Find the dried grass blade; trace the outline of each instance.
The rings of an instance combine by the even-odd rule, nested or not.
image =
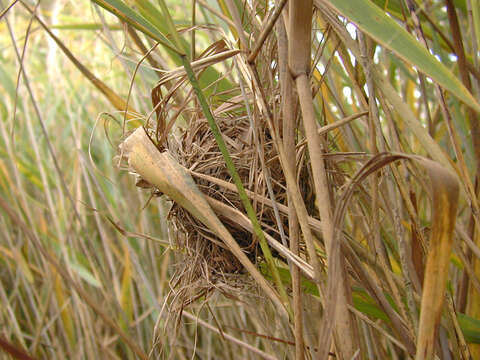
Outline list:
[[[445,296],[445,290],[456,218],[459,192],[459,186],[455,175],[438,163],[420,156],[395,153],[379,153],[357,172],[341,199],[335,213],[335,223],[337,229],[342,229],[343,217],[356,185],[368,176],[394,161],[405,159],[416,161],[425,169],[430,179],[433,198],[432,207],[432,230],[425,272],[424,286],[421,303],[421,313],[416,348],[416,360],[432,359],[434,354],[434,346],[437,328],[440,320],[443,303]],[[409,345],[408,339],[404,337],[404,342],[411,353],[413,349]],[[336,237],[336,241],[339,241],[340,231]]]
[[[0,348],[5,352],[11,355],[13,358],[21,360],[34,360],[34,358],[32,357],[22,349],[21,348],[10,343],[5,339],[2,337],[0,337]]]
[[[77,282],[72,278],[67,270],[45,249],[40,241],[37,237],[3,198],[0,197],[0,206],[6,213],[13,223],[21,229],[28,239],[32,242],[42,255],[55,269],[57,273],[61,275],[65,282],[69,284],[77,293],[82,300],[95,311],[106,324],[111,327],[135,354],[142,360],[147,360],[148,356],[143,351],[136,342],[117,325],[103,310]]]
[[[276,26],[277,30],[278,55],[279,71],[279,79],[281,92],[282,106],[281,110],[283,117],[281,126],[283,131],[283,145],[288,149],[296,148],[296,134],[297,130],[295,104],[296,99],[293,95],[294,86],[294,82],[288,68],[288,40],[286,27],[284,21],[279,21]],[[305,357],[305,342],[303,332],[304,327],[303,314],[304,312],[302,302],[303,295],[301,287],[301,282],[300,271],[298,267],[290,266],[291,271],[294,315],[295,355],[296,360],[303,360]],[[293,205],[291,184],[287,183],[288,218],[289,238],[289,245],[291,250],[295,255],[299,255],[300,251],[300,223],[294,205]],[[297,151],[290,151],[287,155],[285,166],[289,167],[293,173],[296,173],[296,157]]]
[[[203,58],[201,58],[192,62],[191,65],[194,70],[198,71],[223,61],[240,53],[241,51],[237,49],[232,50],[228,50]],[[178,78],[184,76],[186,72],[184,67],[179,67],[168,71],[159,81],[159,85],[164,83]]]
[[[417,343],[417,351],[416,360],[433,359],[434,353],[434,345],[442,310],[448,273],[458,202],[459,188],[456,178],[446,170],[431,160],[422,159],[419,161],[427,171],[432,185],[433,199],[433,211],[432,230],[425,272],[424,285],[421,304],[421,311]]]
[[[250,63],[254,62],[267,37],[272,30],[275,24],[283,9],[287,2],[286,0],[280,0],[276,5],[274,12],[271,15],[266,24],[263,28],[261,33],[247,60]]]
[[[230,334],[226,333],[206,322],[194,315],[186,311],[182,311],[182,315],[189,319],[214,332],[220,335],[225,339],[240,346],[245,348],[251,352],[264,359],[269,360],[276,360],[277,358],[260,350],[245,342],[238,339]]]

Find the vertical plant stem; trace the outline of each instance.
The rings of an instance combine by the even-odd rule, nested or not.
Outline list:
[[[296,118],[295,113],[295,106],[293,90],[294,83],[288,70],[288,40],[285,26],[283,21],[279,21],[276,26],[277,30],[277,35],[279,66],[279,80],[281,89],[282,109],[282,123],[283,145],[288,149],[295,149]],[[300,269],[292,264],[291,269],[293,299],[294,321],[295,349],[295,356],[296,360],[304,360],[303,320],[302,295],[300,279]],[[299,255],[299,241],[300,231],[298,218],[293,203],[291,192],[287,191],[288,209],[288,216],[290,249],[295,255]],[[286,164],[295,175],[296,172],[296,151],[290,151],[287,155]]]
[[[270,17],[265,25],[264,25],[261,33],[247,60],[250,63],[254,62],[264,43],[267,37],[273,28],[275,24],[283,9],[287,2],[287,0],[280,0],[277,4],[274,11]]]
[[[294,171],[286,165],[288,162],[285,148],[275,131],[273,123],[272,115],[269,111],[262,89],[259,84],[259,80],[255,68],[251,67],[252,72],[253,74],[254,86],[260,90],[260,95],[259,99],[262,105],[262,109],[266,114],[268,121],[268,125],[277,149],[287,185],[287,189],[293,203],[299,222],[310,259],[311,262],[314,269],[314,279],[317,285],[321,301],[323,301],[323,292],[320,286],[322,279],[322,265],[316,251],[315,238],[309,224],[307,209],[298,185]]]
[[[235,25],[237,36],[238,34],[238,39],[240,40],[241,48],[246,49],[248,49],[248,41],[242,26],[242,20],[239,13],[235,3],[233,0],[224,0],[232,18]]]
[[[469,0],[471,11],[472,11],[473,29],[472,29],[475,35],[474,39],[476,44],[475,48],[480,50],[480,0]],[[479,58],[476,55],[475,58]]]
[[[323,266],[317,254],[314,235],[310,227],[308,218],[309,218],[306,206],[296,180],[295,171],[288,166],[287,156],[285,148],[277,133],[277,130],[274,125],[273,118],[266,101],[265,95],[261,86],[257,71],[250,63],[249,66],[252,74],[253,86],[259,90],[259,101],[261,109],[264,113],[267,119],[267,123],[277,150],[286,181],[288,194],[293,203],[310,259],[312,265],[314,270],[314,280],[316,284],[321,302],[324,303],[324,296],[322,287],[320,285],[322,281]]]
[[[21,56],[14,42],[14,37],[10,27],[8,26],[16,55],[20,65],[20,72],[23,77],[28,92],[30,97],[44,137],[46,141],[48,152],[49,152],[59,179],[62,191],[68,199],[71,205],[75,217],[83,227],[82,220],[79,214],[74,200],[67,186],[63,172],[58,162],[56,153],[51,141],[41,112],[32,89],[27,75],[24,68],[23,61],[23,56]],[[28,7],[27,9],[33,13]],[[39,20],[37,16],[34,17]]]
[[[368,102],[369,106],[369,131],[370,137],[369,146],[372,154],[378,154],[377,139],[383,152],[386,148],[378,116],[378,108],[376,102],[376,91],[371,71],[372,61],[370,57],[369,44],[368,38],[362,32],[358,31],[362,64],[364,69],[369,98]],[[373,246],[376,258],[383,268],[391,269],[391,265],[383,243],[380,236],[379,201],[379,183],[377,175],[373,175],[371,179],[372,213],[372,220]],[[391,290],[396,303],[399,308],[400,312],[405,319],[409,318],[399,291],[395,283],[387,271],[386,278]]]
[[[328,281],[331,285],[327,289],[327,301],[319,347],[325,353],[329,351],[330,334],[334,324],[338,342],[335,348],[344,358],[352,358],[358,346],[354,345],[355,339],[353,332],[355,325],[348,309],[349,285],[343,268],[344,264],[340,255],[339,244],[333,244],[333,224],[331,210],[331,205],[327,179],[323,156],[323,151],[318,134],[309,82],[307,75],[299,75],[296,80],[296,84],[303,116],[303,120],[311,162],[315,186],[316,201],[322,223],[322,232],[327,251],[329,272]],[[334,285],[333,291],[337,294],[328,294],[330,287]]]
[[[194,61],[196,57],[195,51],[196,45],[196,33],[195,29],[196,23],[196,0],[192,0],[192,15],[191,24],[192,28],[191,37],[191,51],[190,49],[191,57],[191,61]]]
[[[299,3],[289,2],[289,11],[290,20],[289,29],[289,66],[295,80],[301,108],[304,128],[306,136],[313,174],[316,202],[322,222],[322,231],[328,258],[328,282],[326,306],[319,339],[320,359],[327,359],[330,346],[331,333],[335,325],[336,337],[336,350],[341,358],[349,359],[353,357],[357,349],[355,330],[356,325],[348,310],[349,286],[344,267],[344,261],[341,257],[340,245],[333,243],[333,229],[332,209],[323,154],[325,150],[322,146],[319,136],[308,75],[310,70],[311,32],[313,9],[313,1],[303,1]]]

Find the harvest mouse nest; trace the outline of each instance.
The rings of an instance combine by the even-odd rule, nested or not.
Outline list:
[[[263,121],[258,121],[253,130],[247,116],[234,116],[216,117],[216,121],[234,164],[246,189],[259,195],[250,199],[265,232],[281,242],[273,208],[260,199],[269,197],[265,177],[253,131],[257,131],[257,138],[263,151],[264,162],[267,167],[276,203],[287,204],[285,182],[278,157],[268,129]],[[232,283],[227,279],[243,272],[243,266],[228,249],[221,239],[184,209],[175,203],[169,213],[173,237],[179,250],[177,254],[178,265],[177,271],[183,274],[182,278],[190,285],[197,284],[197,294],[203,293],[205,289],[216,287],[218,282]],[[217,200],[235,209],[245,212],[222,155],[206,119],[195,117],[179,136],[170,136],[166,144],[171,155],[191,173],[198,187],[204,195]],[[262,260],[262,255],[256,238],[237,223],[219,214],[220,219],[249,258],[254,263]],[[309,176],[305,165],[298,178],[306,197],[311,196],[309,203],[314,209],[314,202],[311,192]],[[283,232],[288,236],[288,214],[280,211],[280,219]],[[184,289],[183,281],[179,279],[178,287]],[[190,293],[189,301],[196,297]]]
[[[280,226],[288,242],[288,222],[286,183],[277,152],[272,139],[270,131],[264,119],[256,113],[247,115],[243,96],[238,95],[221,104],[213,111],[216,123],[219,128],[235,167],[246,190],[254,194],[250,199],[263,230],[281,243]],[[175,244],[176,273],[171,282],[172,295],[182,308],[214,289],[220,289],[219,284],[226,284],[228,288],[242,288],[242,282],[235,281],[244,271],[243,266],[216,234],[182,207],[174,203],[169,213],[170,227],[170,234]],[[243,213],[245,212],[230,174],[225,165],[225,161],[207,121],[199,110],[193,110],[186,129],[173,131],[168,137],[159,136],[153,126],[146,129],[152,139],[164,139],[157,147],[166,149],[172,157],[190,173],[200,191],[206,196]],[[256,237],[242,227],[235,218],[228,218],[225,214],[216,213],[219,218],[243,251],[254,264],[264,260]],[[314,203],[311,176],[304,160],[304,151],[298,151],[297,170],[297,177],[308,211],[314,212]],[[277,219],[271,203],[267,183],[269,179],[276,203],[284,205]],[[137,184],[141,186],[147,185],[140,180]],[[245,286],[250,282],[243,281]],[[166,128],[164,121],[162,129]]]

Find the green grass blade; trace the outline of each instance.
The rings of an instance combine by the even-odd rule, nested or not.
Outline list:
[[[457,317],[461,329],[464,335],[466,340],[470,343],[480,344],[480,320],[475,319],[467,315],[458,312]]]
[[[52,29],[61,30],[71,30],[75,31],[82,30],[94,30],[94,31],[103,29],[103,25],[98,23],[70,23],[72,24],[67,23],[63,24],[64,23],[60,24],[56,24],[50,25],[51,30]],[[123,30],[121,26],[118,25],[108,24],[108,28],[112,31],[116,31]]]
[[[471,4],[473,21],[474,30],[477,43],[477,48],[480,48],[480,0],[471,0]]]
[[[176,52],[175,47],[171,45],[170,41],[148,21],[142,16],[134,11],[122,1],[118,0],[91,0],[95,3],[135,28],[160,43],[164,46],[173,51]]]
[[[404,60],[417,68],[422,72],[427,75],[463,102],[480,113],[480,105],[477,101],[454,74],[444,65],[441,63],[410,34],[398,24],[393,19],[386,15],[384,11],[369,0],[358,0],[354,2],[347,0],[330,0],[327,2],[341,14],[353,22],[363,31],[368,34],[379,43],[394,52]]]

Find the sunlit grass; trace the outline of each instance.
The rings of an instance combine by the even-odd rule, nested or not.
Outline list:
[[[432,56],[425,50],[406,4],[416,2],[399,0],[362,2],[365,6],[352,12],[348,1],[314,1],[315,12],[301,11],[299,19],[289,22],[284,13],[269,34],[255,58],[250,54],[274,11],[273,3],[236,1],[194,1],[196,20],[192,23],[192,2],[167,2],[179,37],[175,38],[156,1],[135,2],[95,1],[105,7],[113,4],[125,22],[89,1],[71,2],[58,0],[37,9],[69,53],[70,60],[34,18],[28,34],[31,13],[19,2],[0,21],[0,31],[0,239],[0,339],[38,359],[224,358],[307,358],[331,352],[351,358],[358,347],[363,358],[414,358],[417,347],[424,349],[434,331],[426,331],[424,314],[440,305],[446,292],[436,354],[446,360],[448,347],[456,360],[478,355],[480,339],[478,276],[479,272],[478,188],[479,142],[475,137],[479,103],[478,11],[466,12],[479,1],[455,1],[466,62],[460,69],[461,56],[443,0],[424,2],[416,11]],[[147,126],[153,139],[176,155],[181,165],[192,166],[192,179],[201,183],[195,162],[184,165],[181,150],[191,125],[206,118],[211,121],[230,120],[249,125],[256,135],[225,139],[228,149],[223,152],[221,135],[214,140],[195,134],[208,152],[219,153],[213,162],[223,169],[224,159],[241,157],[244,146],[255,154],[243,186],[218,182],[210,188],[227,193],[224,205],[230,206],[236,193],[255,204],[248,215],[263,243],[260,225],[271,243],[284,241],[285,248],[259,251],[242,260],[243,272],[211,278],[211,264],[202,257],[205,243],[195,243],[197,230],[213,239],[219,228],[205,222],[186,235],[188,246],[179,249],[180,223],[167,218],[176,196],[154,196],[154,189],[136,187],[136,179],[125,170],[125,154],[119,154],[119,145],[140,123]],[[448,277],[446,291],[436,281],[440,270],[421,287],[426,260],[435,246],[427,241],[444,243],[443,253],[435,258]],[[428,156],[453,174],[461,189],[457,216],[454,189],[443,194],[440,187],[450,185],[451,178],[431,164],[408,155]],[[190,53],[195,38],[195,59],[209,57],[209,67],[192,67],[175,54],[174,46]],[[410,161],[384,168],[392,159],[418,160],[441,185],[431,186],[423,168]],[[245,215],[224,212],[222,220],[245,225]],[[171,124],[170,138],[153,131]],[[218,60],[214,56],[229,49],[241,51]],[[172,90],[172,96],[163,103],[158,116],[152,110]],[[27,39],[22,75],[16,51],[20,56]],[[257,136],[274,159],[258,151]],[[331,3],[343,16],[336,16],[325,4]],[[430,200],[435,200],[451,213],[435,208]],[[144,58],[156,41],[164,42]],[[384,20],[383,31],[371,17]],[[296,79],[287,78],[284,71],[294,71]],[[289,28],[290,55],[285,47]],[[201,214],[211,220],[219,214]],[[207,102],[215,117],[208,117]],[[130,112],[123,114],[127,98]],[[193,214],[199,200],[189,206]],[[385,151],[409,156],[379,154]],[[248,220],[242,231],[249,235]],[[397,25],[395,39],[388,38]],[[246,213],[239,201],[236,210]],[[381,168],[378,177],[369,173]],[[328,125],[343,122],[333,130]],[[353,200],[344,199],[352,190]]]

